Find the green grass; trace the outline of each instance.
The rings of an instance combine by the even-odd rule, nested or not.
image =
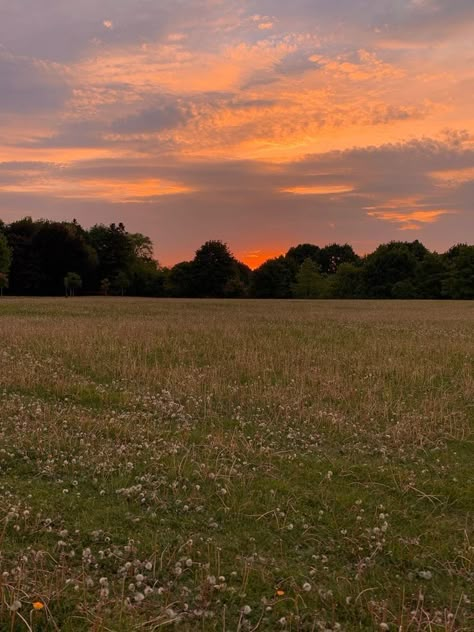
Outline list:
[[[474,530],[473,302],[217,301],[100,299],[4,299],[0,304],[0,630],[118,631],[172,629],[193,630],[473,630]],[[45,606],[36,612],[31,605],[38,600]]]

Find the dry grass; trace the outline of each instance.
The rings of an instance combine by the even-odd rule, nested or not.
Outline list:
[[[362,302],[192,301],[109,299],[11,299],[0,302],[0,454],[1,630],[156,630],[169,624],[185,630],[474,630],[472,583],[474,579],[473,488],[473,303],[425,302]]]

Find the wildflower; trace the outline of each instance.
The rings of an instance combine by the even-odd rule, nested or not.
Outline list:
[[[312,588],[311,586],[312,585],[307,582],[306,581],[303,585],[303,590],[306,592],[310,592]]]
[[[45,608],[44,604],[40,601],[36,601],[35,603],[34,601],[32,605],[35,610],[39,611]]]
[[[283,596],[285,595],[285,591],[284,591],[280,589],[276,591],[277,596]]]
[[[250,606],[249,605],[245,605],[242,609],[243,614],[248,615],[250,614],[252,610]]]

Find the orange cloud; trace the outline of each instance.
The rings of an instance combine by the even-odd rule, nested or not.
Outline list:
[[[461,169],[450,169],[442,171],[435,171],[429,175],[439,182],[439,185],[449,188],[454,188],[462,184],[469,182],[474,181],[474,167],[468,167]]]
[[[317,185],[313,186],[298,186],[281,190],[284,192],[291,193],[297,195],[325,195],[338,194],[352,192],[355,188],[351,185]]]
[[[419,230],[422,224],[430,224],[436,222],[441,216],[450,214],[454,211],[444,210],[428,210],[406,211],[393,211],[387,210],[385,211],[368,211],[368,215],[377,219],[386,221],[397,224],[400,224],[399,230]]]
[[[179,183],[156,179],[146,179],[133,181],[115,180],[83,179],[79,181],[68,180],[67,178],[41,178],[30,178],[25,182],[17,184],[0,186],[0,191],[7,192],[45,194],[64,199],[95,199],[118,203],[125,203],[135,201],[144,201],[148,198],[189,193],[194,189]]]

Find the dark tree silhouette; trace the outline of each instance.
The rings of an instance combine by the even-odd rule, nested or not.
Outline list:
[[[236,274],[236,261],[226,244],[220,241],[215,240],[207,242],[197,250],[195,257],[192,263],[193,271],[193,280],[195,288],[195,295],[205,297],[223,297],[226,293],[226,287]]]
[[[289,298],[292,294],[292,287],[295,280],[298,269],[296,262],[290,259],[283,257],[278,257],[267,261],[254,271],[252,281],[252,294],[257,298]]]
[[[28,217],[10,224],[0,221],[0,291],[9,286],[11,294],[56,295],[70,291],[75,283],[70,274],[77,275],[81,282],[83,293],[124,294],[135,296],[154,296],[230,298],[254,297],[261,298],[323,298],[474,299],[474,245],[458,244],[443,254],[431,252],[418,241],[409,242],[395,241],[380,245],[375,251],[361,259],[348,244],[331,244],[322,248],[308,242],[290,248],[286,255],[267,261],[253,272],[235,258],[225,243],[218,240],[208,241],[197,250],[193,260],[179,263],[170,269],[161,268],[153,256],[153,244],[148,237],[139,233],[128,233],[123,224],[97,225],[86,231],[75,219],[71,222],[34,221]]]

